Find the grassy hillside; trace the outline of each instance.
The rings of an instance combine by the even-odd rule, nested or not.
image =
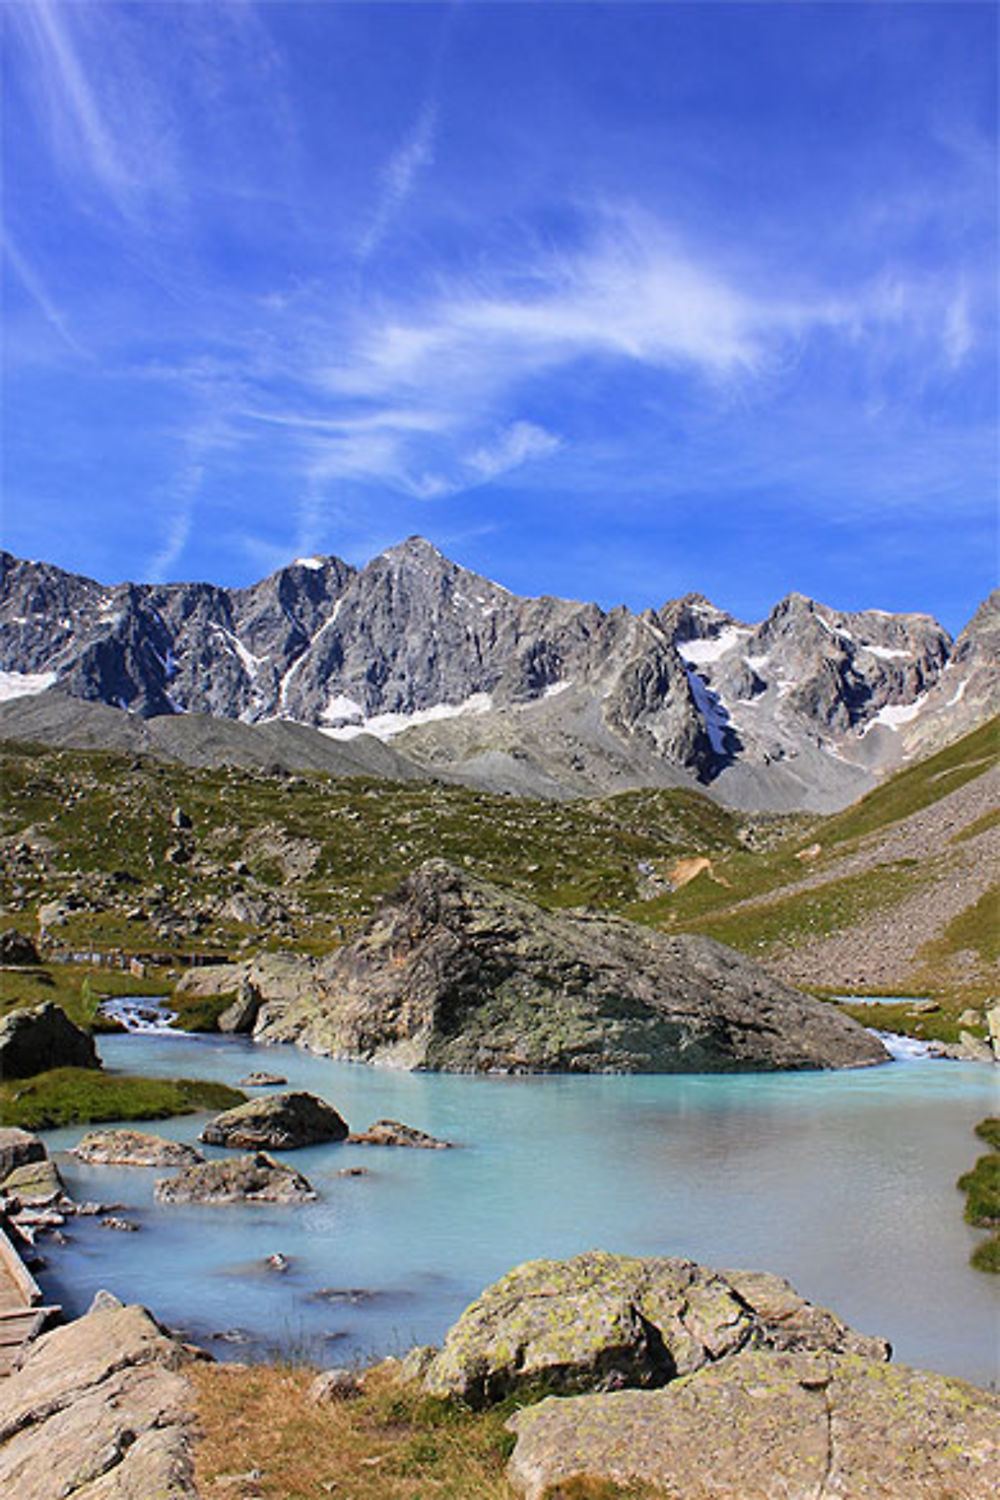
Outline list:
[[[231,955],[267,946],[323,953],[356,930],[380,896],[426,857],[443,856],[547,906],[597,906],[670,931],[698,931],[724,940],[816,990],[837,991],[850,970],[853,991],[891,991],[898,978],[908,993],[937,994],[944,1010],[930,1030],[956,1036],[959,1013],[995,992],[998,951],[997,891],[983,877],[999,824],[989,773],[996,762],[997,721],[905,770],[843,813],[827,818],[753,816],[728,811],[694,792],[654,790],[561,804],[535,802],[428,783],[393,784],[309,773],[291,776],[226,768],[197,771],[127,755],[1,744],[0,899],[12,924],[80,960],[4,975],[2,1006],[63,999],[81,1020],[92,1014],[94,994],[133,989],[162,993],[166,980],[155,966],[140,980],[98,969],[88,981],[88,949],[159,955]],[[930,915],[912,919],[922,901]],[[898,975],[885,962],[895,952]]]

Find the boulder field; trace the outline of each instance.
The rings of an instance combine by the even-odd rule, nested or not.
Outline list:
[[[834,1008],[787,986],[741,954],[706,937],[669,935],[617,918],[582,912],[550,912],[437,859],[424,863],[388,898],[363,935],[322,960],[255,962],[191,981],[234,991],[253,987],[256,996],[253,1035],[259,1042],[294,1042],[321,1054],[411,1068],[455,1071],[624,1073],[756,1071],[853,1067],[885,1062],[889,1057],[877,1038]]]

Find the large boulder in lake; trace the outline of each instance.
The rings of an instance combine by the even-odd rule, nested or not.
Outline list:
[[[19,1078],[61,1067],[99,1068],[101,1064],[92,1037],[73,1023],[58,1005],[49,1001],[33,1008],[14,1011],[0,1021],[0,1078]]]
[[[276,1161],[263,1151],[230,1159],[205,1162],[186,1167],[174,1177],[157,1180],[153,1192],[157,1201],[168,1203],[223,1204],[243,1202],[295,1203],[315,1200],[316,1193],[303,1175]]]
[[[887,1360],[890,1352],[887,1342],[853,1331],[831,1312],[806,1302],[783,1278],[762,1273],[713,1271],[683,1258],[624,1256],[594,1250],[565,1261],[541,1260],[524,1263],[485,1290],[450,1330],[443,1346],[422,1372],[426,1391],[439,1397],[456,1397],[477,1408],[501,1400],[513,1392],[542,1384],[551,1391],[572,1392],[638,1387],[656,1388],[742,1349],[755,1348],[849,1353],[873,1360]]]
[[[202,1130],[200,1139],[208,1144],[247,1150],[284,1150],[346,1139],[349,1133],[347,1124],[335,1108],[316,1096],[304,1091],[291,1091],[253,1099],[219,1115]]]
[[[692,1072],[851,1067],[887,1061],[888,1055],[877,1038],[833,1007],[799,993],[732,949],[701,936],[670,936],[616,917],[548,911],[437,859],[423,865],[388,899],[365,933],[314,968],[309,992],[284,1005],[266,1003],[254,1035],[265,1040],[293,1040],[317,1052],[399,1066],[459,1071]]]
[[[591,1485],[646,1483],[662,1494],[697,1500],[787,1500],[793,1496],[859,1500],[994,1500],[1000,1486],[1000,1402],[996,1395],[943,1376],[852,1356],[758,1349],[731,1355],[663,1388],[548,1399],[518,1412],[508,1424],[518,1439],[507,1471],[516,1491],[530,1500],[559,1492],[585,1476]]]

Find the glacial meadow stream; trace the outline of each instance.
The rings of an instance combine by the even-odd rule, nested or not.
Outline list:
[[[46,1295],[76,1315],[103,1286],[129,1301],[139,1301],[221,1357],[247,1359],[277,1352],[337,1365],[435,1342],[481,1288],[522,1260],[599,1247],[626,1253],[688,1256],[710,1266],[771,1269],[860,1329],[890,1337],[898,1361],[995,1385],[1000,1377],[1000,1304],[997,1279],[970,1269],[967,1257],[981,1236],[964,1224],[956,1179],[985,1149],[972,1133],[977,1120],[998,1110],[997,1075],[989,1065],[916,1059],[850,1072],[729,1076],[493,1077],[408,1073],[328,1061],[290,1047],[262,1048],[242,1039],[153,1032],[99,1038],[106,1068],[136,1073],[213,1078],[235,1084],[253,1069],[267,1069],[331,1101],[356,1131],[380,1117],[393,1117],[457,1144],[450,1152],[333,1145],[287,1153],[321,1195],[309,1206],[160,1207],[152,1202],[153,1182],[164,1170],[83,1167],[64,1152],[85,1133],[81,1127],[44,1135],[74,1198],[118,1204],[140,1232],[115,1232],[91,1217],[68,1220],[66,1245],[40,1242],[48,1267],[38,1275]],[[206,1117],[201,1114],[136,1127],[194,1143]],[[290,1262],[284,1274],[266,1269],[265,1258],[280,1251]]]

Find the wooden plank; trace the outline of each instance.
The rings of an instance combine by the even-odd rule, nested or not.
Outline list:
[[[31,1275],[5,1231],[0,1227],[0,1263],[27,1305],[35,1306],[43,1301],[42,1291]]]

